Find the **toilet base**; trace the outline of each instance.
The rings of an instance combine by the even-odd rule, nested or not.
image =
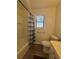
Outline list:
[[[45,53],[49,53],[49,47],[43,47],[43,52]]]

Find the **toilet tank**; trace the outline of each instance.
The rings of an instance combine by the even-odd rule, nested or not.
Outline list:
[[[51,35],[51,40],[58,40],[59,42],[60,38],[59,37],[55,35]]]

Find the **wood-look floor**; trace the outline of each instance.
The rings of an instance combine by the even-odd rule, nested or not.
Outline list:
[[[35,44],[31,45],[31,46],[27,52],[24,56],[23,59],[49,59],[49,55],[48,54],[43,52],[43,46],[38,44]]]

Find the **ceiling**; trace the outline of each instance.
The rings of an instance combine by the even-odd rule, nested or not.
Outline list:
[[[31,7],[34,8],[47,8],[57,6],[55,5],[59,4],[60,0],[30,0],[31,4]]]
[[[27,5],[34,9],[39,8],[48,8],[57,6],[59,4],[60,0],[20,0],[24,3],[23,4],[27,6]]]

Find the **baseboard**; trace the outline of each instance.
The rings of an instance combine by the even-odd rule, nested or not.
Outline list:
[[[25,53],[28,51],[29,47],[29,43],[27,43],[18,51],[17,52],[17,59],[22,59]]]

